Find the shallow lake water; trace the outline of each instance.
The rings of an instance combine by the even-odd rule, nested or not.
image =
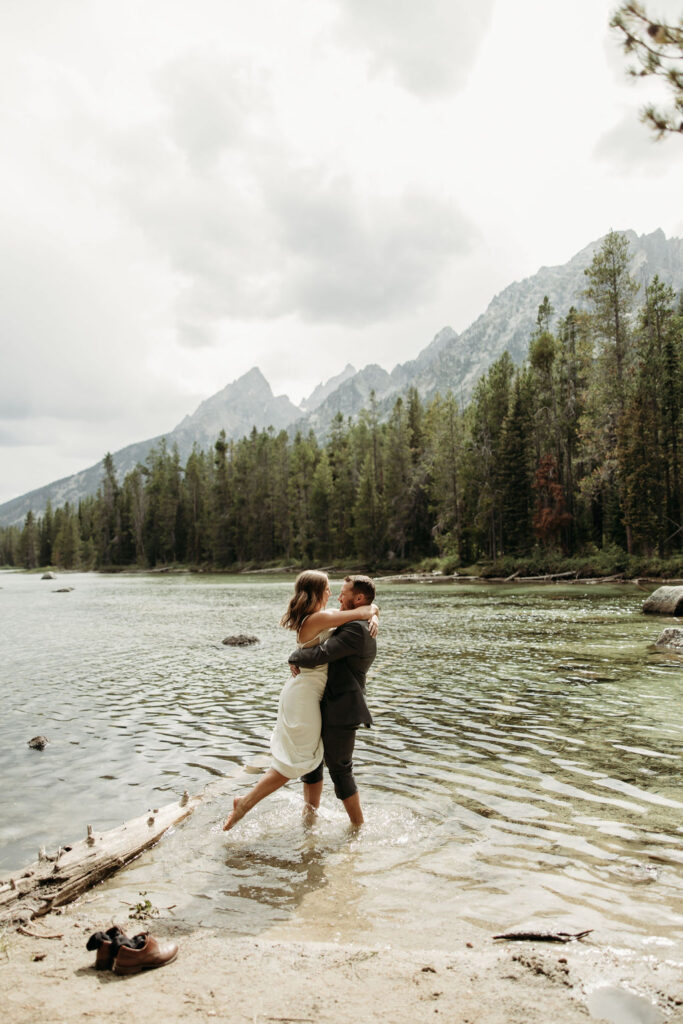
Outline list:
[[[327,781],[320,815],[311,826],[302,822],[300,789],[294,782],[259,806],[228,836],[220,828],[233,796],[256,779],[243,766],[263,764],[293,637],[276,625],[293,587],[291,579],[185,575],[62,575],[54,582],[32,574],[2,573],[0,579],[0,678],[4,712],[0,721],[0,878],[35,858],[40,845],[54,847],[84,835],[88,822],[101,830],[211,783],[220,794],[202,804],[191,819],[108,885],[129,901],[144,890],[183,921],[251,934],[447,948],[470,930],[594,930],[603,942],[666,956],[683,956],[683,658],[653,650],[652,643],[670,620],[641,614],[644,593],[631,586],[380,585],[382,616],[378,655],[369,679],[369,699],[376,725],[359,733],[355,761],[368,824],[353,833]],[[259,644],[245,649],[222,646],[223,636],[242,632],[258,635]],[[40,732],[50,740],[43,753],[28,748],[27,740]]]

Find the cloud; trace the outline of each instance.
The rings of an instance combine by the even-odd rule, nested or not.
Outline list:
[[[391,0],[336,0],[340,15],[339,27],[342,35],[355,45],[369,53],[371,62],[377,70],[390,70],[403,87],[420,96],[426,97],[455,92],[463,88],[474,65],[479,47],[490,23],[494,0],[423,0],[419,3]]]
[[[200,348],[218,342],[222,320],[275,319],[294,314],[305,321],[361,325],[394,318],[435,294],[439,278],[452,257],[467,250],[473,239],[473,228],[452,200],[435,198],[423,189],[407,187],[390,196],[357,184],[350,172],[333,176],[321,154],[302,162],[294,148],[277,132],[259,81],[225,102],[212,103],[207,97],[222,96],[231,81],[254,82],[250,72],[213,52],[204,59],[193,53],[159,75],[166,116],[107,139],[108,161],[116,166],[118,200],[173,273],[176,287],[176,339],[183,347]]]
[[[227,59],[217,51],[202,50],[182,54],[165,65],[158,76],[159,92],[167,107],[171,138],[197,170],[207,169],[219,159],[224,152],[245,143],[263,115],[268,116],[270,107],[266,80],[250,64]]]
[[[474,239],[474,229],[455,205],[416,191],[390,197],[360,194],[349,180],[326,181],[319,175],[290,175],[270,183],[267,197],[276,216],[287,260],[282,282],[281,308],[284,313],[295,307],[304,320],[362,325],[390,319],[410,310],[435,294],[438,283],[451,258],[468,250]]]
[[[663,174],[670,170],[673,161],[680,158],[680,154],[670,143],[678,140],[656,140],[648,127],[640,122],[636,107],[626,112],[617,123],[600,137],[594,149],[594,158],[604,161],[623,174],[640,175],[645,169],[648,173]]]

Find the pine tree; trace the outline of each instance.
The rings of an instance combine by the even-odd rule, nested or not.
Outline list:
[[[372,451],[368,451],[363,464],[354,509],[354,535],[356,551],[358,555],[368,566],[372,566],[384,554],[385,516],[379,491]]]
[[[183,485],[184,520],[187,525],[187,559],[196,565],[204,561],[208,553],[209,547],[207,512],[208,488],[206,457],[204,452],[199,450],[195,443],[186,464]]]
[[[592,401],[587,401],[587,411],[592,413],[590,428],[600,470],[603,512],[603,533],[607,535],[607,540],[620,542],[621,518],[619,509],[623,507],[623,481],[619,479],[617,453],[619,424],[623,417],[626,403],[627,373],[631,370],[633,356],[632,335],[632,314],[638,286],[629,271],[630,259],[626,236],[610,231],[585,272],[589,282],[585,294],[592,306],[591,322],[598,347],[598,359],[594,376]],[[633,548],[631,522],[627,517],[624,522],[626,547],[630,554]]]
[[[313,542],[313,557],[318,564],[325,564],[334,557],[333,544],[333,533],[331,517],[333,490],[333,478],[327,453],[323,450],[313,475],[311,491],[311,519]]]
[[[40,550],[40,543],[38,531],[33,512],[29,510],[26,515],[20,541],[20,555],[21,563],[25,568],[30,569],[37,567]]]
[[[351,429],[349,423],[345,422],[342,414],[338,413],[332,421],[326,452],[332,475],[332,490],[330,502],[330,525],[332,549],[336,558],[343,559],[351,557],[354,552],[353,521],[353,508],[355,500],[359,471],[355,454],[356,448],[351,442]]]
[[[449,391],[444,399],[438,394],[429,405],[426,414],[427,459],[429,467],[428,486],[430,505],[424,522],[430,526],[439,554],[455,556],[459,565],[470,560],[472,552],[465,538],[464,525],[464,490],[461,479],[466,446],[465,423],[453,393]]]
[[[78,516],[67,502],[63,508],[59,517],[55,517],[58,526],[53,549],[53,555],[55,564],[64,569],[74,569],[80,567],[81,551],[81,540]]]
[[[412,523],[413,501],[413,463],[411,453],[409,425],[403,400],[400,396],[395,402],[388,425],[385,451],[382,462],[385,468],[384,477],[384,498],[387,510],[387,543],[393,554],[397,554],[399,558],[404,559]]]
[[[99,530],[98,546],[99,563],[105,565],[115,565],[121,562],[123,542],[122,533],[120,490],[117,479],[112,455],[107,451],[103,461],[104,474],[100,486],[98,506],[98,524]]]
[[[621,5],[611,18],[610,27],[621,33],[623,47],[626,54],[636,58],[637,63],[627,69],[631,76],[639,78],[654,76],[662,80],[671,93],[673,102],[669,110],[657,109],[651,103],[641,111],[641,120],[652,129],[657,139],[661,139],[668,133],[683,133],[683,17],[679,18],[677,25],[663,23],[649,14],[643,5],[632,0]]]
[[[210,509],[211,521],[210,535],[212,555],[214,563],[220,566],[227,566],[236,560],[235,536],[233,528],[232,475],[232,462],[228,459],[229,449],[225,431],[221,430],[214,446],[214,461],[213,484],[211,491]]]
[[[54,525],[52,505],[51,501],[48,499],[45,510],[40,522],[40,565],[47,566],[52,564],[52,551],[54,540]]]
[[[530,551],[532,532],[532,422],[529,378],[517,373],[514,381],[509,410],[503,424],[501,444],[501,493],[503,549],[506,554],[522,555]]]
[[[475,387],[468,423],[471,439],[465,473],[467,477],[474,527],[479,535],[481,545],[490,558],[495,558],[503,547],[503,514],[502,481],[504,462],[502,451],[502,438],[503,424],[508,412],[514,375],[514,366],[508,353],[504,352]]]

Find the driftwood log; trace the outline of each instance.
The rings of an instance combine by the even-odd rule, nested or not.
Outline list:
[[[42,847],[38,860],[8,879],[0,882],[0,925],[14,922],[23,924],[73,900],[96,883],[101,881],[156,843],[167,830],[190,815],[201,800],[201,795],[190,798],[186,792],[180,800],[131,820],[118,827],[102,833],[95,833],[89,824],[87,838],[61,848],[53,855],[47,855]]]
[[[561,931],[557,932],[511,932],[492,936],[494,940],[523,941],[535,941],[556,942],[565,943],[576,940],[580,940],[591,933],[593,929],[589,929],[576,933],[569,933]]]

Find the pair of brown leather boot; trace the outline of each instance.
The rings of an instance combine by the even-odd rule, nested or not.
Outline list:
[[[161,942],[147,933],[142,933],[130,938],[120,929],[115,926],[104,932],[96,932],[87,940],[86,949],[97,951],[95,965],[96,970],[111,970],[120,975],[127,975],[162,966],[176,959],[178,949],[177,944],[170,942]]]

